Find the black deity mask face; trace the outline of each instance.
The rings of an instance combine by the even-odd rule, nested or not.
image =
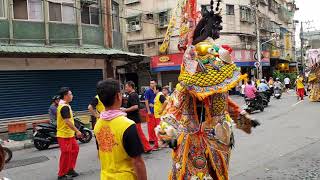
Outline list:
[[[210,10],[211,8],[210,12],[207,8],[203,8],[201,12],[202,14],[202,18],[197,25],[194,33],[193,40],[192,44],[195,45],[200,42],[203,41],[209,37],[210,37],[215,40],[216,38],[217,40],[220,36],[220,31],[223,29],[221,24],[222,22],[222,18],[218,12],[219,10],[220,3],[221,1],[219,0],[217,4],[216,11],[217,13],[214,12],[213,7],[213,0],[211,1]]]

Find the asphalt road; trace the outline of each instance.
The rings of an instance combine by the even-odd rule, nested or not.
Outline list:
[[[285,94],[281,100],[272,99],[270,106],[263,112],[252,115],[263,124],[255,130],[250,136],[239,130],[235,130],[236,144],[235,148],[232,152],[230,167],[230,179],[241,180],[268,179],[275,180],[293,180],[298,179],[313,180],[320,179],[320,133],[319,129],[320,125],[320,103],[312,103],[307,100],[298,102],[292,91],[290,94]],[[58,148],[54,147],[45,151],[39,151],[33,148],[15,152],[12,162],[7,165],[1,175],[9,178],[13,180],[53,180],[57,178],[59,152]],[[76,180],[88,180],[99,179],[99,164],[95,144],[92,142],[88,144],[81,144],[80,151],[76,170],[82,175]],[[152,180],[163,180],[167,179],[167,175],[170,168],[170,149],[164,149],[144,156],[146,163],[148,174],[148,178]],[[239,104],[243,104],[243,100],[238,97],[233,97]]]

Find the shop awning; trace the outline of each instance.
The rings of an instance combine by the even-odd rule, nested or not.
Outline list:
[[[147,56],[140,54],[133,53],[115,49],[99,48],[87,48],[83,47],[79,48],[73,47],[60,47],[30,46],[10,46],[6,45],[4,46],[0,46],[0,56],[3,55],[49,55],[47,56],[54,55],[64,55],[85,56],[106,56],[125,57],[142,58],[147,57]]]
[[[235,64],[239,67],[251,67],[249,66],[253,67],[252,66],[254,67],[255,62],[235,62]],[[270,63],[268,62],[262,62],[262,66],[270,66]]]

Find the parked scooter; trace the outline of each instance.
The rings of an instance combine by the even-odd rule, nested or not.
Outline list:
[[[58,142],[56,136],[56,126],[51,124],[38,124],[40,125],[36,126],[36,130],[33,135],[34,141],[34,146],[39,150],[43,150],[48,149],[50,145],[54,144],[58,144]],[[82,137],[81,138],[77,138],[76,136],[76,139],[83,143],[87,143],[91,141],[92,137],[93,136],[91,131],[87,128],[85,128],[83,123],[81,122],[79,118],[75,117],[74,119],[75,127],[82,133]]]
[[[276,99],[280,99],[282,94],[282,93],[281,89],[277,87],[278,88],[275,88],[274,92],[274,96]]]
[[[260,93],[256,93],[256,97],[254,99],[250,99],[246,98],[245,100],[246,104],[246,107],[243,109],[249,113],[251,113],[255,111],[260,110],[262,112],[264,111],[264,107],[263,98],[261,94]]]

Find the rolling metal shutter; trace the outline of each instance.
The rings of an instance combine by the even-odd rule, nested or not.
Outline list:
[[[0,71],[0,119],[7,118],[30,116],[47,114],[50,105],[51,97],[57,93],[60,87],[70,87],[73,93],[74,97],[73,101],[71,105],[74,111],[78,111],[87,110],[87,107],[96,93],[96,83],[103,78],[103,74],[102,70],[37,70],[33,71]]]

